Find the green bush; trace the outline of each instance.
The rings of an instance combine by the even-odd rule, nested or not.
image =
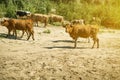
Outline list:
[[[54,13],[62,16],[66,19],[64,20],[68,20],[70,21],[74,19],[81,19],[81,18],[85,20],[86,24],[91,24],[93,17],[94,17],[98,18],[96,19],[97,24],[99,24],[106,27],[116,28],[120,28],[120,13],[119,15],[120,9],[120,0],[89,0],[34,0],[16,0],[0,0],[0,16],[4,16],[3,12],[4,13],[6,13],[5,16],[8,17],[15,17],[15,10],[25,10],[29,11],[33,13],[38,13],[49,14],[51,11],[51,9],[55,9],[56,11]]]
[[[2,5],[0,5],[0,19],[2,16],[3,18],[5,14],[4,9],[5,11],[5,7],[2,3]]]
[[[43,33],[51,34],[50,33],[52,32],[48,29],[44,30]]]
[[[17,17],[15,16],[16,4],[15,6],[11,0],[10,2],[9,0],[8,5],[6,8],[6,12],[5,16],[11,18],[15,17],[13,18]]]
[[[5,16],[11,18],[15,18],[16,17],[15,14],[15,9],[12,9],[15,7],[11,8],[7,8]]]

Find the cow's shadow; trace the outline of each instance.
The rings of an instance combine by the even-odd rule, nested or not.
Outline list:
[[[52,49],[58,48],[65,49],[90,49],[90,47],[79,47],[79,46],[75,48],[74,47],[74,41],[72,40],[56,40],[51,42],[56,43],[62,42],[69,43],[73,43],[73,46],[66,46],[62,45],[64,46],[58,46],[60,45],[56,46],[46,47],[43,48]],[[77,41],[79,43],[83,43],[85,42]]]
[[[52,47],[45,47],[43,48],[52,49],[58,48],[65,49],[74,49],[74,47],[70,46],[54,46]]]
[[[7,38],[7,34],[1,33],[0,34],[0,38]]]
[[[89,47],[78,47],[74,48],[73,46],[54,46],[52,47],[45,47],[43,48],[52,49],[92,49]]]
[[[62,42],[73,43],[75,42],[72,40],[54,40],[56,41],[51,41],[55,43]]]
[[[8,37],[8,35],[4,33],[0,33],[0,38],[4,38],[11,39],[15,39],[17,38],[13,35],[9,35]],[[19,39],[19,38],[18,37],[18,39]]]
[[[51,41],[55,43],[62,42],[64,42],[67,43],[65,42],[70,43],[74,43],[74,40],[54,40],[56,41]],[[81,41],[77,41],[77,43],[89,43],[87,42]]]
[[[0,38],[12,39],[19,40],[24,40],[22,39],[20,38],[22,37],[17,37],[17,38],[13,35],[8,36],[8,35],[4,33],[0,33]]]

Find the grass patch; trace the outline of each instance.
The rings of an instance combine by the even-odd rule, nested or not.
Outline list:
[[[43,33],[51,34],[50,33],[52,32],[48,29],[46,30],[44,30]]]
[[[60,26],[63,25],[59,22],[54,22],[53,25],[56,26]]]
[[[115,30],[107,29],[108,30],[104,29],[103,31],[103,29],[98,32],[100,33],[115,33]]]
[[[38,32],[39,35],[41,35],[41,32]]]

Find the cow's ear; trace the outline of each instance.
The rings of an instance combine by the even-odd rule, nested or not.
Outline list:
[[[63,24],[62,27],[65,28],[66,26],[67,25]]]
[[[73,27],[72,23],[71,25],[70,23],[70,27]]]
[[[8,20],[4,19],[4,23],[5,22]]]
[[[64,23],[62,25],[65,29],[67,25],[69,25]]]

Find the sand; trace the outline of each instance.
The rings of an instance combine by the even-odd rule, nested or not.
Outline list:
[[[0,80],[120,80],[120,31],[118,30],[113,30],[101,29],[101,31],[98,35],[98,36],[100,40],[100,46],[99,50],[98,48],[91,49],[93,42],[91,38],[90,43],[87,42],[87,39],[79,38],[76,49],[73,48],[74,44],[73,40],[72,39],[69,35],[70,34],[66,33],[64,28],[62,27],[50,26],[46,28],[38,27],[34,27],[35,33],[35,41],[33,41],[31,37],[29,41],[25,40],[27,39],[26,33],[22,39],[18,38],[16,41],[13,37],[6,38],[7,30],[5,27],[0,26]],[[22,32],[17,32],[19,33],[18,37],[20,37],[21,33]]]

